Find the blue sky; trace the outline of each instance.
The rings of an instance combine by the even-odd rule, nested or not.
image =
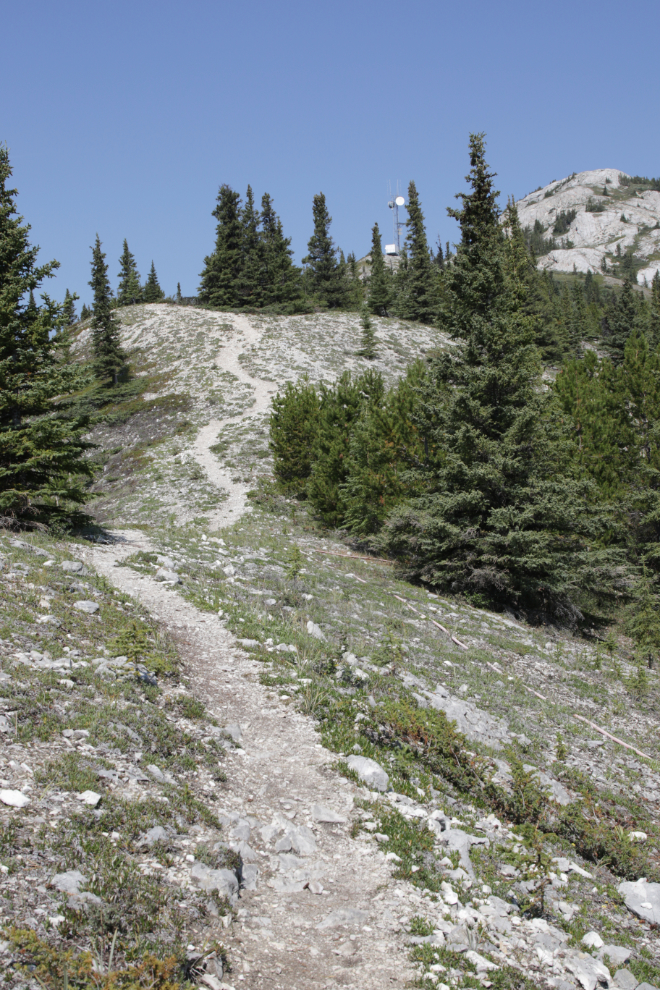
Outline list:
[[[332,3],[199,0],[110,0],[35,0],[4,6],[0,66],[0,139],[9,145],[21,212],[31,224],[33,242],[41,245],[40,261],[58,258],[62,269],[48,291],[61,298],[67,286],[89,301],[90,246],[97,230],[107,253],[114,285],[124,236],[144,278],[153,258],[164,291],[192,294],[214,238],[213,208],[219,185],[225,181],[242,193],[250,182],[257,196],[270,192],[299,261],[311,232],[311,197],[321,189],[327,196],[336,244],[360,256],[367,252],[374,221],[391,241],[391,214],[387,207],[388,183],[417,181],[431,242],[456,239],[456,228],[445,212],[465,183],[468,132],[486,130],[489,158],[503,195],[518,196],[574,171],[608,166],[643,175],[660,175],[660,130],[657,125],[660,6],[656,0],[640,0],[629,9],[620,2],[481,0],[336,1]]]

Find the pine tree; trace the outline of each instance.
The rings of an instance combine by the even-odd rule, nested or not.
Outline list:
[[[93,249],[92,276],[89,283],[94,295],[92,329],[92,345],[95,374],[101,382],[111,382],[116,385],[120,376],[126,373],[126,356],[120,344],[120,331],[117,319],[112,310],[112,297],[108,274],[108,268],[98,234]]]
[[[153,303],[161,301],[164,297],[164,293],[160,286],[154,264],[152,259],[151,267],[142,293],[142,298],[145,303]]]
[[[361,277],[356,257],[354,252],[350,252],[346,260],[347,282],[347,290],[346,305],[349,310],[360,310],[364,302],[365,292],[363,280]]]
[[[241,274],[243,258],[243,230],[240,197],[229,185],[224,184],[220,187],[213,215],[217,221],[215,251],[206,258],[198,296],[201,302],[215,307],[226,308],[235,307],[238,303],[237,282]]]
[[[176,303],[181,304],[182,302],[182,296],[181,291],[180,282],[177,282],[176,299]]]
[[[399,315],[404,318],[427,324],[432,323],[437,316],[438,305],[434,267],[432,263],[425,229],[424,218],[415,183],[411,181],[408,188],[406,253],[408,260],[405,290],[398,308]]]
[[[570,448],[551,416],[550,398],[541,388],[541,365],[536,345],[537,319],[526,312],[531,263],[513,204],[508,206],[504,229],[500,224],[493,178],[485,160],[483,135],[470,135],[471,192],[462,196],[462,209],[450,211],[461,224],[462,240],[457,254],[445,274],[446,322],[456,341],[455,347],[434,359],[421,392],[421,404],[415,420],[429,454],[417,472],[428,493],[392,513],[381,536],[385,546],[405,559],[409,573],[444,588],[473,595],[476,601],[514,604],[534,614],[574,623],[580,621],[583,609],[596,610],[613,587],[612,555],[594,550],[592,542],[606,523],[590,505],[590,483],[576,482],[562,473]]]
[[[344,303],[344,287],[341,282],[336,250],[329,231],[332,220],[328,211],[324,193],[314,195],[313,204],[314,232],[308,243],[308,254],[303,260],[303,264],[308,265],[308,277],[312,292],[322,304],[334,309]]]
[[[117,294],[118,306],[133,305],[142,301],[143,292],[134,256],[130,251],[126,239],[124,239],[122,255],[119,260],[120,264],[119,283]]]
[[[290,247],[291,239],[284,237],[281,220],[276,214],[270,194],[264,193],[261,203],[261,239],[263,247],[263,288],[262,305],[267,306],[274,306],[289,312],[294,312],[304,307],[302,296],[301,275],[300,269],[293,264],[292,257],[293,253]]]
[[[361,348],[358,353],[362,356],[370,360],[376,358],[376,344],[375,331],[370,317],[368,308],[365,306],[362,311],[360,323],[362,327],[361,344]]]
[[[378,224],[376,222],[372,228],[371,271],[369,278],[369,289],[368,306],[373,315],[387,316],[392,297],[391,282],[391,277],[384,261],[382,250],[381,237]]]
[[[618,297],[613,294],[611,298],[606,317],[605,335],[612,359],[616,364],[623,360],[626,342],[635,327],[637,312],[636,300],[631,279],[626,279]]]
[[[80,298],[76,293],[70,294],[68,289],[65,290],[65,298],[63,306],[63,314],[66,327],[72,326],[77,322],[77,318],[75,308],[75,302]]]
[[[89,319],[92,315],[92,309],[83,303],[81,310],[80,322],[83,322]]]
[[[91,445],[82,439],[88,428],[87,420],[72,414],[66,397],[85,384],[81,366],[62,361],[62,350],[65,345],[67,316],[63,308],[42,294],[42,306],[28,302],[43,281],[53,275],[59,265],[56,260],[39,267],[36,262],[38,249],[29,245],[29,227],[17,213],[15,205],[16,190],[6,187],[12,172],[7,148],[0,145],[0,515],[18,520],[27,525],[70,514],[70,507],[84,503],[88,497],[82,482],[92,474],[84,454]]]
[[[245,203],[241,212],[242,234],[242,244],[240,269],[236,282],[237,305],[244,307],[257,308],[262,305],[264,272],[263,243],[259,233],[260,213],[255,207],[252,188],[248,184]]]
[[[657,268],[652,283],[652,291],[649,322],[649,338],[653,346],[660,344],[660,268]]]

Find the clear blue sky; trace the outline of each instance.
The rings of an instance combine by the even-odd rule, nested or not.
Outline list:
[[[574,171],[608,166],[643,175],[660,175],[658,48],[660,8],[659,0],[640,0],[630,8],[620,2],[473,0],[286,2],[203,0],[34,0],[3,6],[0,70],[0,140],[9,144],[21,211],[32,226],[33,242],[41,245],[40,261],[58,258],[62,269],[48,290],[61,299],[67,286],[89,301],[90,246],[97,230],[107,253],[114,285],[124,236],[135,255],[143,279],[153,258],[163,289],[172,293],[180,280],[184,295],[195,293],[203,261],[214,241],[213,209],[219,185],[225,181],[242,193],[250,182],[258,198],[269,191],[299,261],[311,232],[312,194],[326,192],[336,244],[361,256],[369,250],[371,225],[378,220],[387,241],[392,239],[387,183],[417,181],[431,242],[456,238],[455,223],[445,215],[455,193],[464,187],[469,131],[487,131],[489,159],[503,194],[520,195]]]

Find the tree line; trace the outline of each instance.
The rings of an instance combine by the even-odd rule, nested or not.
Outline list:
[[[461,208],[449,211],[459,222],[461,237],[455,253],[429,278],[429,254],[409,252],[408,266],[417,282],[416,304],[437,306],[432,319],[455,343],[411,365],[397,385],[388,389],[372,365],[356,376],[344,373],[334,385],[290,384],[274,399],[270,433],[276,476],[283,490],[308,501],[313,513],[324,525],[343,528],[359,543],[397,559],[406,575],[448,592],[464,594],[473,604],[517,610],[533,620],[595,628],[625,601],[645,601],[655,620],[637,628],[642,649],[660,649],[660,625],[655,587],[660,571],[660,279],[655,277],[650,300],[641,296],[629,281],[618,294],[604,287],[599,276],[559,282],[537,271],[512,201],[501,216],[492,172],[486,161],[483,135],[470,136],[469,192],[461,195]],[[559,363],[556,373],[548,374],[548,359]]]

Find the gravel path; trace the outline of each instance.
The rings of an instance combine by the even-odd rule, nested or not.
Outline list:
[[[192,689],[223,725],[239,723],[242,731],[242,748],[228,751],[224,811],[250,820],[259,873],[255,891],[243,891],[238,907],[243,911],[225,938],[235,967],[227,983],[255,988],[279,987],[295,990],[342,985],[367,990],[403,985],[412,973],[401,937],[393,932],[399,927],[382,900],[404,885],[391,880],[390,867],[373,839],[351,839],[349,833],[354,796],[367,793],[338,777],[331,767],[334,756],[320,745],[312,719],[294,712],[257,681],[261,665],[249,658],[215,615],[199,611],[170,588],[121,565],[122,559],[139,550],[152,549],[140,531],[117,532],[118,543],[87,549],[87,561],[113,584],[141,601],[177,641]],[[288,823],[312,829],[315,848],[293,858],[278,856],[260,828]],[[295,885],[296,870],[304,870],[315,878],[321,891],[277,889]],[[321,805],[347,820],[343,823],[321,823],[312,814],[313,805]]]
[[[249,348],[255,347],[261,340],[263,328],[254,326],[246,316],[234,314],[227,314],[237,332],[219,352],[216,358],[219,367],[235,376],[240,381],[254,390],[254,403],[248,411],[222,419],[214,419],[200,429],[190,452],[193,458],[203,468],[211,482],[218,488],[228,492],[228,498],[209,518],[209,527],[213,531],[236,521],[242,513],[249,510],[246,504],[246,494],[250,486],[242,481],[234,480],[235,469],[224,467],[209,448],[216,443],[224,427],[240,420],[261,416],[265,413],[276,390],[272,381],[267,382],[249,375],[240,362],[240,356]]]

